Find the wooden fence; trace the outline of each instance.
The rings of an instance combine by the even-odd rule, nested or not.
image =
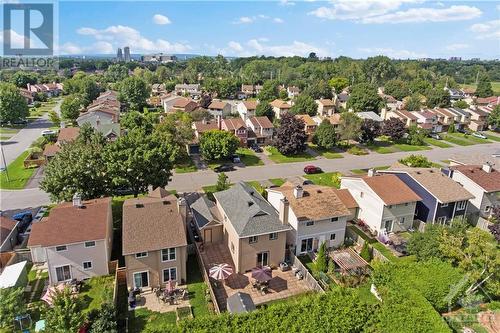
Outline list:
[[[221,313],[221,311],[218,302],[217,304],[217,299],[211,283],[207,272],[205,268],[206,267],[202,257],[200,253],[198,244],[197,243],[195,247],[196,251],[196,257],[198,262],[199,268],[203,275],[204,280],[208,288],[212,301],[214,305],[214,309],[217,314]]]
[[[346,237],[350,238],[356,242],[360,247],[363,247],[364,245],[367,240],[362,237],[350,228],[356,228],[355,226],[351,226],[347,228],[346,229]],[[381,252],[371,245],[369,241],[368,242],[368,246],[374,258],[385,262],[389,262],[389,258],[388,260]],[[358,229],[360,233],[362,231]],[[378,242],[375,238],[374,240]]]
[[[309,288],[322,293],[324,292],[324,290],[318,282],[312,275],[302,262],[291,252],[289,253],[292,264],[292,266],[296,268],[295,269],[299,270],[303,273],[304,279]]]

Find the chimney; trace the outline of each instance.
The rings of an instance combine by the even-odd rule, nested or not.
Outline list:
[[[303,190],[302,186],[298,185],[294,188],[293,193],[295,198],[302,198],[303,196]]]
[[[97,116],[96,119],[96,125],[97,127],[100,126],[100,116]]]
[[[183,197],[179,197],[177,200],[177,205],[178,213],[182,216],[182,220],[185,227],[187,223],[188,212],[187,209],[187,203],[185,198]]]
[[[486,172],[487,173],[491,173],[492,169],[492,165],[491,164],[487,162],[488,163],[483,164],[482,166],[482,170]]]
[[[221,130],[222,120],[221,122],[222,116],[218,115],[217,114],[216,119],[217,125],[219,130]]]
[[[81,208],[83,206],[82,201],[81,194],[77,193],[75,193],[72,199],[73,207]]]
[[[373,169],[369,169],[368,172],[368,177],[373,177],[375,174],[375,170]]]
[[[284,197],[280,200],[279,209],[279,218],[283,225],[288,225],[289,206],[289,202],[286,197]]]
[[[385,120],[387,115],[387,110],[386,108],[382,108],[381,112],[380,117]]]

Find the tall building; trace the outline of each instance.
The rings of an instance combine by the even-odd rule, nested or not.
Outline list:
[[[131,60],[130,52],[130,48],[127,46],[125,47],[124,48],[124,58],[125,62],[130,62]]]
[[[119,62],[123,61],[123,55],[122,50],[123,49],[119,48],[118,47],[116,60]]]

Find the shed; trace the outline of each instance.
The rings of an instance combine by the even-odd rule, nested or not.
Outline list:
[[[333,260],[340,268],[343,274],[350,273],[357,273],[361,271],[368,266],[367,262],[351,248],[342,249],[334,251],[329,254]]]
[[[238,292],[227,298],[227,307],[228,311],[232,314],[243,313],[247,313],[252,311],[256,309],[256,307],[250,295],[246,293]]]
[[[27,261],[23,261],[6,267],[0,276],[0,288],[21,287],[25,287],[27,283],[27,272],[26,267],[27,265]]]

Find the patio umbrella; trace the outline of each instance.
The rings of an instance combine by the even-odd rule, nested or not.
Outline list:
[[[209,272],[209,276],[217,280],[224,280],[228,278],[233,272],[233,268],[228,264],[220,264],[210,268]]]
[[[62,283],[54,287],[49,287],[44,295],[45,296],[42,296],[41,300],[45,301],[48,305],[52,305],[52,301],[58,291],[62,291],[65,287],[66,286]]]
[[[175,281],[171,280],[169,280],[166,285],[166,290],[168,293],[172,293],[175,289],[176,285]]]
[[[266,282],[267,282],[272,279],[272,272],[270,268],[268,267],[257,267],[252,269],[252,278],[256,279],[257,281]]]

